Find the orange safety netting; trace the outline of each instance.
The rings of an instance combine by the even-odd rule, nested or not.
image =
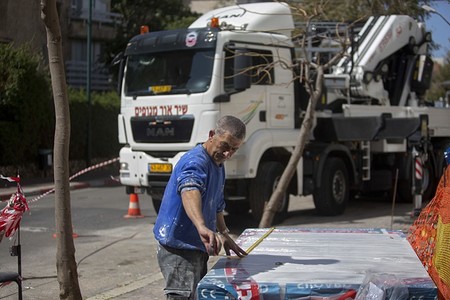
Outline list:
[[[421,261],[438,288],[439,292],[439,299],[450,299],[450,166],[448,166],[445,171],[438,185],[435,196],[422,211],[409,230],[408,236],[408,240]]]

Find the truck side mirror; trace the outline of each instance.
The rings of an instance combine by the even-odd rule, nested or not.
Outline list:
[[[233,86],[236,91],[242,91],[249,88],[251,85],[251,78],[249,73],[249,69],[252,64],[251,56],[247,55],[248,50],[237,49],[234,60],[234,72],[235,72],[233,80]]]
[[[120,96],[121,93],[122,80],[123,76],[125,63],[124,65],[124,54],[123,52],[119,52],[114,58],[111,63],[111,66],[114,68],[119,67],[117,81],[117,91]]]

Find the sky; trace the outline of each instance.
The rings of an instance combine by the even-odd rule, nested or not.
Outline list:
[[[432,37],[433,41],[441,46],[439,50],[433,50],[432,56],[437,58],[441,57],[445,57],[447,52],[450,51],[450,26],[442,17],[435,13],[430,14],[430,18],[425,21],[426,25],[426,29],[432,33]],[[430,6],[434,8],[438,12],[450,23],[450,5],[448,0],[435,0],[430,2]]]

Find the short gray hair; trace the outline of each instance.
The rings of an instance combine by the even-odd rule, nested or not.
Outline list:
[[[216,134],[221,135],[225,134],[227,132],[231,134],[234,137],[243,141],[246,135],[246,126],[240,119],[230,115],[227,115],[222,117],[217,121],[215,131]]]

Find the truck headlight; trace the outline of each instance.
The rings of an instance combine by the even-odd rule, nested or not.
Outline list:
[[[124,171],[122,170],[128,170],[128,163],[122,162],[120,164],[120,170]]]

